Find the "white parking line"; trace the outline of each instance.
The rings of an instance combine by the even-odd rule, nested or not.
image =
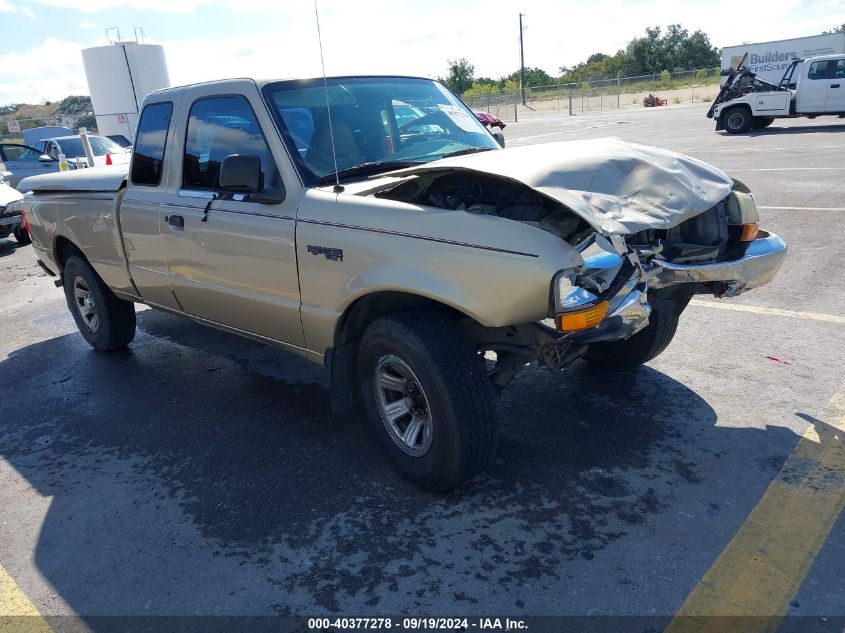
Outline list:
[[[824,207],[804,207],[782,206],[758,206],[758,209],[769,210],[784,210],[807,211],[845,211],[845,207],[836,208]]]
[[[838,171],[845,170],[845,166],[841,167],[804,167],[794,166],[796,167],[772,168],[729,168],[724,171],[745,171],[752,172],[750,171],[758,172],[781,171],[795,171],[799,170],[804,171],[810,170],[833,171]]]
[[[797,311],[733,303],[719,302],[712,300],[693,299],[690,304],[695,306],[760,314],[796,318],[841,324],[845,324],[845,316],[830,314],[805,311]]]
[[[784,151],[805,150],[832,149],[842,149],[843,145],[820,145],[818,146],[807,146],[785,147],[769,147],[747,148],[719,149],[702,149],[696,148],[693,150],[697,153],[717,153],[742,152],[765,151],[786,150]]]

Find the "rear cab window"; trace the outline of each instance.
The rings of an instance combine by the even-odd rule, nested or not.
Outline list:
[[[147,105],[142,112],[133,153],[131,173],[132,185],[156,187],[160,184],[163,170],[163,163],[169,127],[172,115],[173,106],[172,102],[161,102]]]

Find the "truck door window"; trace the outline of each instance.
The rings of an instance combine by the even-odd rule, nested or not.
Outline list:
[[[268,146],[264,138],[259,124],[248,102],[241,96],[202,98],[192,105],[188,122],[183,169],[183,185],[185,189],[204,190],[219,190],[219,175],[221,163],[225,157],[234,154],[258,156],[262,173],[263,191],[280,190],[280,180]]]
[[[42,153],[28,146],[12,144],[2,145],[2,152],[6,161],[38,162]]]
[[[152,186],[158,186],[161,182],[164,153],[173,106],[171,102],[148,104],[143,110],[139,124],[132,161],[131,176],[133,185]]]
[[[838,79],[845,78],[845,59],[841,59],[836,61],[836,65],[833,78]]]
[[[814,80],[827,79],[828,77],[828,71],[829,61],[819,61],[811,63],[808,73],[808,79]]]

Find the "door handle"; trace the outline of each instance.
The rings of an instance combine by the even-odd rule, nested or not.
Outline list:
[[[172,215],[165,218],[165,219],[171,227],[180,228],[184,228],[184,220],[183,216],[179,215]]]
[[[836,83],[838,84],[831,84],[830,87],[833,88],[839,88],[840,86],[840,84]]]

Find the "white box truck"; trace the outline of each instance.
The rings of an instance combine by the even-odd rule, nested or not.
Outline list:
[[[845,53],[845,32],[839,32],[770,42],[752,43],[722,48],[722,69],[737,68],[744,55],[749,54],[744,67],[749,71],[755,74],[757,78],[770,83],[777,84],[793,60],[835,54]]]

